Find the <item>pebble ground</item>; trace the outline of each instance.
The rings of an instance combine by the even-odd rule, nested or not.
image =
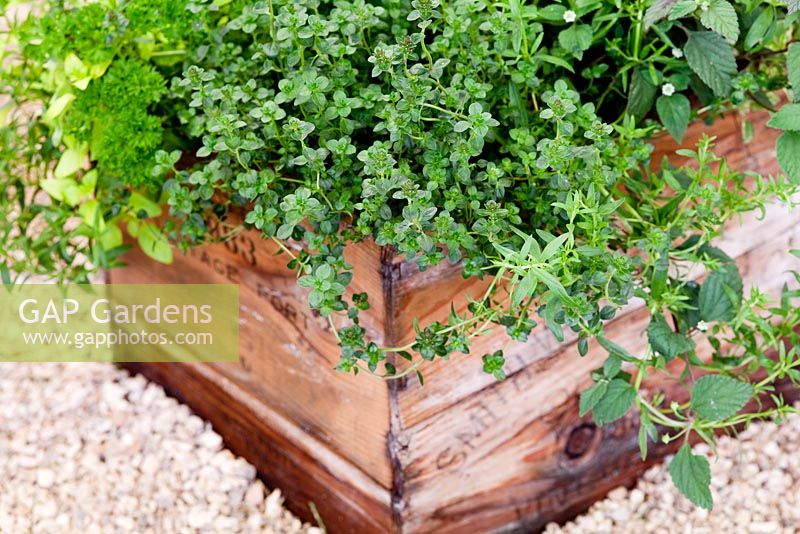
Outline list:
[[[0,533],[141,533],[146,534],[206,532],[233,534],[239,532],[320,534],[322,530],[304,525],[283,508],[280,491],[269,492],[255,477],[255,468],[223,447],[221,437],[185,406],[166,396],[159,386],[107,364],[32,364],[0,363]]]
[[[279,490],[270,492],[255,477],[255,468],[223,447],[221,437],[184,405],[166,396],[159,386],[107,364],[33,364],[1,363],[0,368],[0,533],[195,533],[322,533],[321,529],[305,525],[283,508]],[[694,448],[710,457],[715,508],[710,512],[695,508],[673,488],[664,464],[650,469],[633,489],[617,488],[583,515],[562,526],[548,524],[545,534],[657,533],[678,534],[757,533],[766,534],[800,532],[800,417],[793,417],[783,424],[764,423],[752,426],[737,439],[721,438],[716,458],[703,445]]]

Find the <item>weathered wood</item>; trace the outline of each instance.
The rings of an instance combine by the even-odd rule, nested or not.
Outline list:
[[[554,514],[584,498],[589,489],[582,478],[573,480],[569,462],[565,462],[566,440],[573,430],[588,421],[577,418],[576,399],[580,391],[589,385],[588,372],[601,366],[606,356],[606,351],[593,343],[587,356],[579,359],[574,341],[517,369],[505,381],[492,383],[479,392],[459,400],[456,408],[443,410],[406,429],[407,445],[400,454],[404,466],[405,500],[399,504],[410,521],[407,525],[410,531],[443,531],[482,524],[508,524],[514,522],[518,509],[508,509],[502,521],[498,517],[506,502],[525,503],[532,513],[541,508],[537,501],[548,496],[551,491],[565,492],[544,515]],[[737,262],[745,273],[746,285],[754,284],[766,291],[775,291],[792,278],[786,270],[797,262],[784,251],[800,242],[800,219],[794,218],[795,225],[779,239],[766,242],[738,257]],[[636,354],[645,351],[647,341],[642,335],[649,321],[648,310],[639,308],[610,323],[606,331],[608,337]],[[609,467],[611,457],[617,458],[617,466],[636,471],[640,468],[634,455],[620,456],[612,445],[599,459],[582,456],[582,462],[600,470]],[[596,493],[598,497],[614,486],[599,485]],[[673,394],[663,378],[655,384]],[[699,346],[697,352],[701,355],[711,347]],[[524,483],[527,489],[523,491],[518,484]]]
[[[309,310],[304,292],[297,285],[295,275],[286,268],[287,258],[253,232],[241,232],[232,243],[211,245],[177,257],[169,269],[149,261],[137,250],[125,257],[130,266],[111,273],[112,283],[236,283],[240,285],[240,364],[225,363],[201,365],[148,364],[129,366],[170,387],[218,428],[234,451],[248,457],[268,480],[295,480],[297,472],[308,471],[311,475],[297,479],[303,494],[315,495],[314,483],[333,488],[324,477],[312,473],[329,465],[316,466],[287,453],[298,465],[291,470],[276,470],[273,464],[274,454],[264,454],[264,447],[281,450],[284,446],[264,431],[273,423],[252,407],[264,408],[289,422],[299,436],[306,436],[304,453],[312,458],[324,447],[330,449],[330,458],[338,458],[350,471],[348,478],[369,478],[374,485],[358,503],[357,493],[335,489],[338,500],[324,496],[332,490],[320,488],[320,499],[292,499],[298,511],[308,517],[308,502],[313,500],[321,513],[342,515],[351,506],[348,516],[357,517],[370,532],[388,521],[392,471],[385,442],[389,429],[389,403],[387,385],[364,375],[346,380],[334,368],[339,353],[329,323]],[[347,257],[358,275],[353,289],[370,293],[374,305],[362,322],[372,335],[381,340],[382,300],[380,252],[372,244],[366,244],[347,250]],[[229,410],[243,407],[245,397],[252,411],[232,419]],[[385,507],[383,514],[375,515],[375,500]]]
[[[424,365],[425,387],[410,379],[386,383],[366,376],[343,375],[333,370],[338,352],[329,323],[307,309],[306,297],[276,246],[245,230],[228,244],[216,244],[177,258],[172,269],[148,263],[139,252],[129,256],[130,267],[110,273],[112,282],[229,282],[241,285],[241,363],[196,365],[140,364],[131,367],[162,383],[213,423],[233,450],[252,461],[269,483],[285,489],[290,507],[308,519],[308,502],[313,500],[332,532],[424,532],[487,531],[513,527],[531,529],[580,511],[617,485],[631,482],[646,466],[639,461],[633,418],[627,418],[600,429],[577,414],[578,393],[588,384],[590,371],[602,364],[606,352],[593,344],[587,357],[578,358],[573,334],[559,344],[543,326],[535,328],[526,344],[512,344],[507,353],[507,380],[500,382],[482,372],[480,355],[506,343],[502,328],[475,342],[472,355],[455,355],[451,364],[440,362]],[[413,338],[412,318],[424,323],[446,319],[452,301],[461,310],[468,304],[465,295],[481,296],[489,281],[463,280],[457,266],[441,265],[424,272],[368,242],[347,248],[347,260],[355,266],[355,291],[369,293],[372,308],[362,322],[374,339],[396,346]],[[796,265],[785,251],[800,244],[800,214],[789,216],[783,206],[770,206],[763,221],[753,213],[730,223],[718,244],[738,262],[747,286],[754,284],[765,290],[778,290]],[[748,115],[754,124],[755,138],[750,145],[741,144],[741,117],[731,115],[715,123],[716,149],[735,168],[777,173],[774,151],[776,132],[765,128],[766,113]],[[644,350],[648,312],[633,301],[608,326],[607,335],[633,352]],[[664,389],[671,397],[686,394],[664,377],[648,380],[645,387]],[[709,127],[697,123],[687,132],[685,146],[692,146]],[[677,148],[667,141],[656,143],[655,160]],[[652,460],[669,451],[660,445],[653,451]]]

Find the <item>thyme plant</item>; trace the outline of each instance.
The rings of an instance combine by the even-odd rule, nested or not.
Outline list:
[[[229,213],[245,213],[226,235],[251,227],[281,247],[314,309],[330,320],[341,350],[339,370],[393,379],[419,372],[420,363],[469,352],[473,338],[502,327],[510,342],[524,342],[540,321],[561,341],[570,329],[582,356],[595,341],[609,353],[604,365],[592,374],[593,385],[581,394],[580,411],[602,425],[637,412],[643,458],[652,440],[684,441],[669,469],[680,491],[699,506],[711,507],[708,461],[688,449],[690,436],[713,442],[715,432],[794,411],[773,393],[777,380],[798,381],[798,290],[786,286],[776,302],[757,288],[745,288],[735,262],[714,244],[727,222],[778,200],[792,206],[800,185],[800,103],[800,82],[797,2],[738,0],[554,0],[550,1],[416,0],[363,1],[121,0],[92,3],[43,2],[27,19],[14,20],[6,2],[0,94],[11,96],[0,119],[0,179],[4,185],[0,272],[7,284],[24,271],[80,281],[93,270],[115,266],[123,249],[120,224],[158,261],[171,261],[171,242],[185,248],[209,242],[214,221],[230,222]],[[490,278],[486,293],[444,321],[415,326],[416,338],[404,347],[383,347],[369,339],[358,318],[370,305],[368,295],[347,293],[353,274],[342,253],[348,244],[366,240],[391,248],[425,269],[447,261],[459,265],[465,277]],[[651,161],[652,136],[664,132],[681,142],[689,122],[757,107],[775,112],[770,125],[784,131],[776,146],[781,176],[759,176],[734,170],[714,155],[710,136],[680,154],[693,160],[682,168]],[[634,298],[644,303],[651,316],[646,353],[634,354],[604,336],[604,324]],[[680,404],[641,387],[647,375],[669,372],[679,360],[691,399]],[[504,379],[503,347],[482,356],[484,371]],[[695,349],[703,342],[714,348],[711,359],[699,359]],[[746,402],[773,398],[754,412],[740,413]],[[708,273],[700,283],[692,277],[699,266]]]

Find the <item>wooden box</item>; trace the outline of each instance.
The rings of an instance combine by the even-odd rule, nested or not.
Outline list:
[[[480,355],[502,346],[506,335],[500,330],[478,342],[470,356],[455,355],[458,364],[440,361],[424,366],[425,386],[413,378],[387,382],[364,375],[344,375],[334,370],[339,352],[327,322],[308,310],[305,294],[273,245],[254,232],[243,232],[232,241],[177,255],[173,267],[155,264],[136,251],[127,256],[128,267],[109,273],[112,283],[235,283],[240,285],[241,362],[237,364],[137,364],[128,366],[158,382],[212,423],[231,449],[254,464],[269,485],[281,488],[291,509],[308,519],[312,502],[331,532],[477,532],[514,529],[531,530],[578,513],[616,486],[630,483],[647,467],[639,460],[634,419],[626,418],[599,429],[586,417],[578,417],[578,395],[589,383],[589,373],[604,361],[606,352],[593,342],[588,356],[579,358],[573,337],[560,344],[544,329],[538,326],[526,344],[512,344],[507,354],[507,379],[500,382],[482,372]],[[367,291],[373,304],[363,323],[375,338],[392,347],[411,339],[414,316],[423,324],[446,317],[451,301],[465,307],[464,293],[477,295],[486,283],[461,279],[458,267],[441,266],[425,272],[368,242],[347,249],[346,256],[355,267],[355,291]],[[762,221],[753,214],[731,224],[718,245],[738,261],[748,287],[755,284],[765,290],[778,290],[790,277],[791,257],[785,251],[800,246],[800,217],[781,206],[773,206]],[[694,124],[684,145],[692,146],[703,132],[717,136],[716,150],[737,169],[777,173],[773,147],[777,133],[765,127],[766,113],[749,116],[755,126],[755,139],[748,145],[741,141],[741,118],[734,114],[709,126]],[[644,348],[648,311],[631,304],[608,326],[609,337],[634,352]],[[670,141],[658,142],[654,161],[676,149]],[[670,391],[670,381],[648,385]],[[649,462],[669,451],[657,447]]]

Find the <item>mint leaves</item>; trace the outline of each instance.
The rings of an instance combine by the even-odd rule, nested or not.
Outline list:
[[[598,404],[605,394],[609,384],[605,381],[601,381],[594,384],[582,392],[581,391],[579,406],[579,416],[583,417],[587,413]]]
[[[581,24],[568,27],[567,29],[561,31],[558,36],[558,41],[560,45],[577,59],[582,59],[584,52],[589,49],[592,43],[593,35],[591,27],[585,24]]]
[[[753,385],[722,375],[708,375],[700,378],[695,384],[692,390],[691,407],[699,416],[708,421],[720,421],[735,415],[752,397],[754,393]]]
[[[668,469],[673,482],[680,492],[696,505],[709,510],[712,508],[713,501],[710,490],[710,466],[708,460],[703,456],[693,454],[689,444],[684,444],[673,458]]]
[[[787,75],[791,86],[794,92],[794,101],[800,101],[800,43],[792,43],[788,48],[786,70]]]
[[[701,7],[700,12],[700,22],[707,28],[723,36],[731,44],[735,43],[738,39],[740,30],[737,15],[735,10],[731,3],[726,0],[706,0],[706,5]]]
[[[774,128],[784,130],[784,132],[779,138],[776,145],[777,156],[780,167],[792,180],[800,181],[800,104],[785,104],[769,121],[768,125]],[[798,56],[796,68],[800,69],[800,58]],[[800,49],[796,54],[800,56]],[[800,78],[800,72],[797,77]]]
[[[631,77],[631,82],[628,97],[626,112],[634,117],[635,121],[639,123],[652,107],[657,92],[657,88],[649,81],[644,71],[640,70],[635,70]]]
[[[733,79],[737,72],[734,50],[730,44],[720,35],[713,31],[695,31],[689,33],[689,38],[683,49],[689,66],[708,87],[719,97],[727,97],[731,90]]]
[[[669,361],[673,359],[677,356],[693,350],[695,345],[693,341],[685,335],[674,331],[667,323],[663,315],[658,314],[653,317],[647,330],[647,334],[648,340],[655,351],[661,354]]]
[[[735,263],[730,263],[724,265],[707,276],[700,289],[699,298],[699,307],[700,319],[708,322],[715,321],[728,321],[734,318],[741,304],[743,287],[742,280]]]
[[[796,182],[800,181],[800,131],[787,131],[780,136],[776,144],[777,157],[780,166],[790,179]]]
[[[608,385],[603,395],[597,400],[592,409],[594,421],[600,426],[614,421],[624,416],[633,404],[636,397],[636,391],[631,384],[624,380],[620,379],[613,379]],[[595,399],[586,399],[586,407]]]
[[[776,113],[772,117],[768,123],[768,126],[778,129],[788,131],[800,131],[800,103],[796,104],[786,104]]]
[[[680,143],[683,139],[684,134],[689,122],[691,115],[691,106],[688,98],[681,94],[661,95],[656,102],[656,109],[659,117],[665,127],[675,140]]]

